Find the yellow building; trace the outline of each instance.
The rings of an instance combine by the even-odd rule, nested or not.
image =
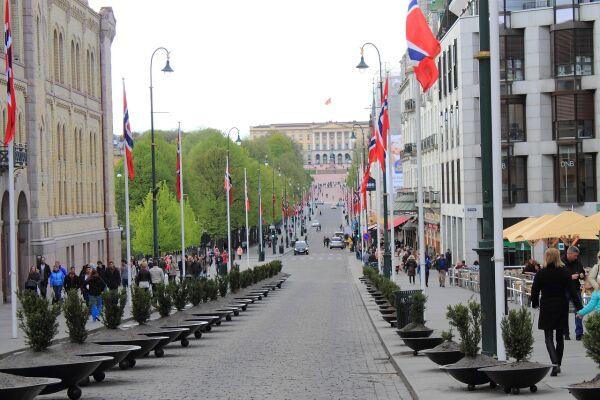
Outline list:
[[[11,0],[11,15],[17,112],[15,194],[17,221],[18,285],[22,287],[29,266],[35,265],[43,255],[49,265],[58,260],[65,266],[79,266],[90,262],[120,258],[120,231],[117,224],[114,200],[111,69],[111,46],[115,33],[116,22],[111,8],[104,8],[98,13],[91,9],[86,0]],[[10,294],[8,271],[8,204],[6,159],[0,155],[0,189],[4,192],[1,206],[2,236],[0,243],[0,291],[5,302]],[[2,126],[6,126],[6,97],[0,99]],[[4,16],[4,1],[0,7]],[[3,73],[0,81],[6,85]],[[3,155],[7,149],[0,148]]]
[[[346,166],[352,162],[352,156],[357,141],[362,141],[363,131],[365,140],[369,141],[370,130],[368,121],[354,122],[330,122],[320,123],[292,123],[261,125],[250,127],[250,138],[252,139],[276,133],[281,133],[295,142],[301,151],[306,169],[316,169],[334,166]],[[357,140],[351,139],[353,129]]]

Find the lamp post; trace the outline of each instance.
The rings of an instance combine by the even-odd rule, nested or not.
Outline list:
[[[231,192],[230,187],[227,192],[227,239],[227,249],[228,259],[227,272],[231,272],[231,268],[233,255],[231,251],[231,224],[230,209],[231,197],[230,199]],[[239,129],[236,127],[232,127],[227,134],[227,142],[226,165],[226,173],[228,174],[227,179],[231,179],[229,164],[230,148],[230,135],[231,131],[235,129],[237,132],[237,138],[235,142],[239,145],[241,144],[240,133]]]
[[[259,230],[259,253],[258,258],[259,262],[264,260],[264,248],[262,226],[262,200],[261,177],[261,164],[259,161],[258,172],[258,186],[259,208],[259,224],[258,222]],[[264,162],[265,166],[269,164],[266,156]]]
[[[166,64],[162,71],[162,72],[169,73],[174,72],[170,65],[170,53],[165,47],[158,47],[152,54],[150,62],[150,95],[151,129],[151,162],[152,190],[153,232],[153,256],[155,260],[158,258],[158,225],[157,202],[157,197],[158,189],[156,185],[156,170],[155,149],[156,145],[155,142],[154,125],[153,96],[153,59],[155,54],[160,50],[164,51],[167,57]]]
[[[274,256],[276,253],[276,249],[277,239],[275,227],[274,223],[275,215],[275,199],[276,201],[274,188],[275,178],[275,169],[273,164],[272,173],[272,222],[270,227],[273,253]]]
[[[389,278],[391,275],[392,264],[389,240],[388,219],[388,200],[386,172],[385,168],[382,168],[382,181],[383,191],[382,189],[383,199],[384,235],[384,255],[383,259],[384,263],[384,275]],[[359,64],[355,67],[362,71],[368,67],[364,60],[364,47],[368,45],[372,46],[377,51],[379,63],[379,87],[380,101],[383,101],[383,96],[382,67],[379,49],[372,42],[366,42],[361,47],[361,58]]]

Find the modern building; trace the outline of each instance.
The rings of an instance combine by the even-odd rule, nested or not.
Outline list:
[[[117,224],[114,201],[111,68],[111,46],[115,33],[116,22],[111,8],[102,8],[99,13],[91,9],[86,0],[55,0],[50,2],[30,0],[11,0],[11,15],[17,112],[15,194],[17,217],[17,281],[21,287],[27,275],[28,267],[36,264],[43,255],[51,265],[56,260],[67,266],[79,266],[98,260],[118,259],[120,255],[120,231]],[[0,188],[3,193],[1,209],[2,235],[0,242],[0,289],[4,302],[10,296],[8,254],[8,184],[6,148],[0,148]],[[2,126],[6,126],[6,97],[0,99]],[[4,73],[0,79],[5,84]]]
[[[600,130],[600,101],[598,91],[600,81],[600,2],[559,2],[532,0],[505,0],[501,5],[500,39],[501,108],[503,216],[505,228],[526,217],[557,213],[571,208],[585,216],[597,212],[598,190],[598,155],[600,143],[596,135]],[[454,260],[465,259],[469,264],[478,258],[474,250],[481,235],[482,201],[478,63],[474,56],[479,49],[478,18],[478,3],[465,0],[455,0],[435,5],[436,9],[429,12],[430,22],[441,43],[442,51],[438,58],[439,80],[421,99],[422,139],[425,190],[440,194],[440,250],[451,249]],[[404,98],[404,162],[407,192],[416,190],[415,131],[411,121],[414,84],[408,83],[414,79],[404,63],[406,84],[401,91]],[[581,243],[591,249],[594,243]],[[426,226],[433,221],[426,218]]]
[[[330,121],[322,123],[289,123],[262,125],[250,127],[250,138],[252,139],[277,133],[283,134],[292,140],[298,145],[303,157],[305,168],[310,169],[329,168],[337,166],[346,166],[352,162],[353,152],[356,146],[355,141],[351,138],[353,129],[357,140],[362,140],[360,128],[354,125],[362,126],[367,142],[369,137],[369,121],[335,122]]]

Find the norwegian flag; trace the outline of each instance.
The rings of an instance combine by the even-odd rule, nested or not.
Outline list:
[[[363,209],[366,208],[367,201],[366,196],[366,190],[368,182],[370,175],[370,165],[369,163],[366,167],[364,174],[363,179],[360,190],[362,197],[362,205]]]
[[[440,52],[440,44],[433,35],[419,6],[417,0],[410,0],[408,10],[406,24],[406,35],[409,59],[417,63],[413,68],[417,79],[421,85],[424,93],[438,80],[438,71],[434,59]]]
[[[9,0],[5,0],[5,7],[5,65],[7,84],[7,124],[4,139],[4,144],[7,145],[13,140],[15,131],[16,111],[16,100],[14,86],[14,76],[12,66],[12,36],[11,32]]]
[[[250,210],[250,201],[248,196],[246,196],[245,201],[245,207],[247,212],[251,211]]]
[[[360,198],[358,190],[354,190],[353,193],[353,209],[355,214],[358,214],[360,211]]]
[[[176,182],[177,200],[180,201],[182,196],[181,189],[181,137],[180,139],[181,133],[179,129],[177,137],[177,143],[176,166]]]
[[[369,141],[368,157],[368,161],[369,167],[373,163],[379,162],[382,169],[385,171],[385,160],[382,151],[378,145],[378,141],[377,134],[375,128],[373,128],[371,137]]]
[[[387,136],[389,128],[388,101],[388,80],[386,77],[383,94],[383,98],[381,100],[381,107],[378,118],[377,123],[377,137],[378,145],[377,150],[380,154],[378,158],[381,160],[385,160],[387,149]],[[385,166],[381,167],[385,169]]]
[[[123,103],[124,107],[123,128],[123,136],[125,144],[125,154],[126,158],[127,168],[128,175],[130,180],[133,181],[135,173],[134,172],[133,155],[132,153],[134,145],[130,124],[126,94],[124,80],[123,82]],[[179,165],[177,168],[179,178]],[[179,157],[178,160],[179,163]]]
[[[228,199],[230,206],[232,203],[232,199],[231,192],[233,187],[232,184],[231,176],[229,172],[229,160],[227,157],[225,174],[224,181],[224,188],[227,193]]]

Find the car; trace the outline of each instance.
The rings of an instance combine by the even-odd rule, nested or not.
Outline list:
[[[323,205],[324,203],[324,201],[322,200],[315,200],[314,203],[316,205]]]
[[[304,241],[296,241],[294,245],[294,255],[303,254],[309,254],[309,249],[307,243]]]
[[[318,220],[314,220],[311,224],[312,227],[318,227],[320,226],[320,222]]]
[[[344,249],[345,245],[344,241],[340,238],[335,236],[331,238],[329,244],[329,249],[335,248]]]
[[[333,234],[333,237],[337,237],[341,239],[342,240],[343,240],[345,235],[344,232],[338,231]]]
[[[335,204],[331,206],[331,209],[337,209],[337,207]]]

